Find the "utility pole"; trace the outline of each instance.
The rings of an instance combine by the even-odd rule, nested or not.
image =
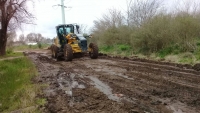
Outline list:
[[[64,0],[61,0],[61,7],[62,17],[62,21],[64,25],[65,23],[65,15],[64,4]]]
[[[57,6],[61,6],[61,10],[62,18],[62,24],[66,24],[65,21],[65,12],[64,8],[73,8],[71,7],[68,6],[68,7],[64,5],[64,0],[61,0],[61,4],[54,5],[51,7]]]

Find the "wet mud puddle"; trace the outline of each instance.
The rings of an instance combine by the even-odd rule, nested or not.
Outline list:
[[[78,82],[74,80],[74,78],[76,75],[72,73],[70,73],[66,75],[66,72],[64,72],[60,74],[61,76],[57,79],[57,81],[61,89],[65,91],[65,93],[69,96],[73,96],[72,89],[75,88],[83,89],[86,88],[83,84],[79,84]],[[64,75],[68,76],[68,78],[65,78],[61,75]]]
[[[92,82],[90,83],[95,86],[95,88],[99,89],[99,90],[105,94],[109,99],[119,102],[120,101],[120,97],[116,96],[117,95],[112,94],[112,89],[107,85],[98,79],[94,77],[90,76],[89,77]]]

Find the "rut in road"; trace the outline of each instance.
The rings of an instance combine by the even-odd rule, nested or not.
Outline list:
[[[38,68],[40,75],[36,80],[37,82],[42,83],[49,84],[49,87],[45,88],[44,91],[43,97],[47,98],[48,103],[45,108],[45,112],[67,112],[71,113],[78,112],[116,112],[120,113],[127,112],[141,112],[160,113],[187,112],[197,113],[200,109],[200,77],[199,72],[191,69],[186,69],[183,67],[179,67],[162,63],[158,63],[135,61],[116,58],[110,58],[103,56],[95,60],[85,57],[75,59],[71,62],[62,61],[58,62],[51,58],[50,55],[36,53],[28,54]]]

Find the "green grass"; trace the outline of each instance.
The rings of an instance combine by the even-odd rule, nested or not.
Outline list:
[[[109,46],[102,46],[98,49],[100,49],[100,52],[112,55],[128,56],[132,55],[133,48],[132,50],[131,46],[123,44],[117,44],[119,45]]]
[[[18,59],[0,61],[0,112],[8,112],[19,109],[24,109],[29,107],[36,106],[37,104],[35,99],[38,91],[39,91],[39,86],[31,83],[31,79],[38,74],[35,67],[29,59],[25,57],[22,58],[16,58]],[[30,109],[32,110],[28,112],[35,112],[37,111],[36,107],[35,109]]]
[[[37,105],[44,106],[45,105],[47,101],[46,98],[40,98],[36,100]]]
[[[197,48],[195,52],[194,50],[194,54],[197,60],[200,60],[200,41],[198,45],[197,43]]]
[[[165,59],[164,60],[177,63],[186,64],[192,64],[199,63],[200,61],[200,42],[196,51],[192,52],[183,52],[179,46],[177,45],[173,45],[163,49],[159,51],[154,53],[150,53],[150,55],[146,54],[142,54],[145,52],[143,51],[134,51],[134,49],[129,45],[119,44],[111,46],[100,46],[99,49],[101,53],[104,53],[109,55],[120,56],[125,57],[123,56],[129,57],[135,55],[133,56],[138,56],[140,58],[145,58],[153,60]]]
[[[2,58],[14,57],[18,57],[23,56],[23,53],[21,52],[13,52],[15,53],[7,54],[4,56],[0,56],[0,60]]]
[[[13,51],[13,47],[10,47],[6,49],[6,55],[2,56],[0,56],[0,59],[4,58],[13,57],[18,57],[23,56],[23,53],[21,52],[15,52]]]
[[[23,56],[23,53],[21,52],[14,52],[13,49],[15,47],[10,47],[6,49],[6,55],[2,56],[0,56],[0,59],[11,57],[19,57]]]
[[[0,56],[0,59],[11,57],[18,57],[23,56],[23,53],[21,52],[14,52],[10,53],[8,55],[8,53],[4,56]]]
[[[161,58],[167,57],[166,56],[171,54],[174,55],[178,55],[179,53],[183,53],[182,52],[181,48],[177,45],[171,45],[171,46],[164,48],[158,52],[157,51],[157,55]]]
[[[185,52],[187,53],[183,53],[179,55],[180,59],[179,62],[185,64],[195,64],[197,61],[194,54],[190,52]]]
[[[174,48],[169,47],[169,48],[162,49],[162,50],[158,52],[158,56],[161,58],[163,58],[168,55],[172,53],[173,49]]]

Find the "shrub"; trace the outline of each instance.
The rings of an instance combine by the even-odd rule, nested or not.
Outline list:
[[[173,20],[173,28],[172,26],[173,33],[173,37],[177,39],[177,42],[180,46],[182,50],[182,51],[186,52],[190,51],[194,51],[196,48],[196,41],[198,36],[199,38],[200,24],[200,20],[196,17],[195,16],[188,13],[186,13],[182,12],[184,13],[179,13],[175,15],[173,16],[175,16]]]
[[[125,45],[122,44],[118,45],[118,48],[122,51],[129,51],[131,47],[129,45]]]
[[[168,48],[163,49],[158,52],[159,57],[163,58],[167,55],[171,54],[173,50],[172,51],[173,48],[172,47],[168,47]]]
[[[6,52],[8,54],[12,54],[13,52],[13,47],[12,49],[11,47],[7,49]]]
[[[168,55],[171,54],[178,54],[182,52],[180,46],[177,44],[170,46],[162,49],[157,53],[159,57],[163,58]]]
[[[171,25],[171,20],[170,16],[166,15],[159,15],[153,18],[149,21],[144,24],[134,32],[131,36],[131,41],[133,46],[142,52],[142,51],[149,52],[155,52],[159,51],[164,48],[168,45],[173,42],[171,34],[170,23]]]
[[[103,46],[99,48],[101,49],[99,50],[106,52],[112,51],[114,48],[113,46]]]
[[[200,46],[200,42],[198,41],[200,37],[200,14],[198,10],[191,7],[191,11],[179,10],[172,12],[167,13],[163,11],[158,12],[153,15],[149,18],[147,18],[142,21],[139,18],[139,22],[137,26],[135,26],[136,23],[128,20],[129,23],[125,23],[126,19],[122,18],[119,18],[120,20],[123,19],[123,21],[120,21],[120,24],[116,24],[116,19],[114,15],[107,15],[113,17],[114,22],[112,23],[111,19],[103,18],[97,21],[93,21],[95,25],[92,31],[95,37],[95,41],[97,41],[100,46],[104,46],[117,47],[117,48],[112,49],[118,51],[129,51],[130,47],[134,49],[136,53],[138,52],[143,54],[148,55],[152,53],[157,53],[157,55],[163,58],[167,55],[172,54],[178,54],[182,52],[195,52],[198,48]],[[143,12],[139,16],[143,17],[147,14]],[[134,8],[129,10],[133,12]],[[109,48],[103,48],[106,50]]]
[[[39,49],[43,48],[42,47],[42,45],[39,41],[39,43],[37,43]]]
[[[29,48],[32,48],[32,45],[29,45]]]

